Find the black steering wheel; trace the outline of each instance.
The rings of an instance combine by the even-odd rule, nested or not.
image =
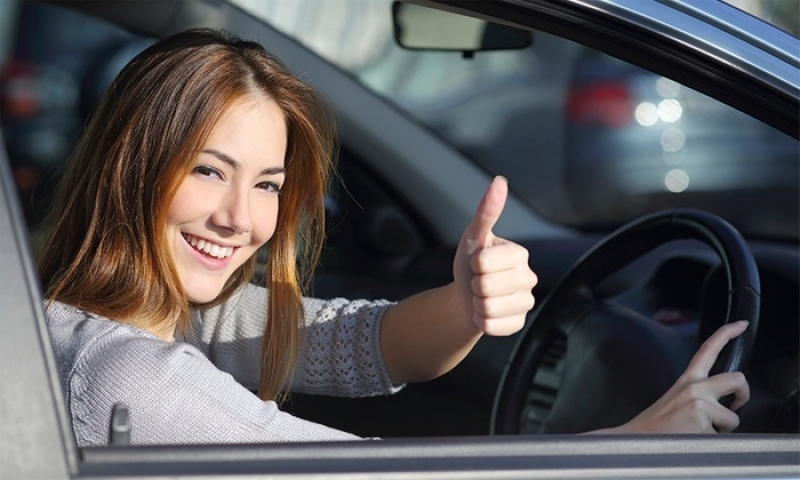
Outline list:
[[[721,267],[727,275],[727,311],[725,323],[743,319],[750,320],[748,330],[725,347],[712,370],[712,374],[743,369],[749,360],[756,334],[760,305],[760,283],[757,267],[751,251],[737,230],[719,217],[697,210],[679,209],[649,215],[620,228],[586,253],[560,281],[533,313],[510,356],[499,385],[492,414],[491,434],[541,433],[576,433],[626,423],[664,394],[686,367],[697,346],[672,329],[621,306],[600,298],[596,289],[600,282],[655,248],[673,240],[694,239],[709,245],[721,259]],[[702,324],[721,320],[701,318]]]

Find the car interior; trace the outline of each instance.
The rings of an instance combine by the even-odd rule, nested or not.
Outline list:
[[[724,353],[724,361],[745,368],[753,398],[740,414],[739,434],[800,434],[800,259],[796,112],[778,111],[768,133],[763,163],[742,167],[743,184],[722,195],[720,187],[679,197],[672,193],[625,190],[623,170],[646,155],[632,142],[629,155],[608,137],[609,119],[582,108],[581,101],[618,92],[623,78],[639,86],[654,74],[639,67],[663,71],[665,58],[678,64],[681,52],[648,57],[649,46],[623,56],[638,63],[635,69],[613,57],[596,60],[571,42],[596,42],[603,35],[519,15],[517,22],[533,31],[531,48],[552,45],[550,55],[586,59],[586,67],[569,66],[569,85],[539,65],[543,97],[530,100],[514,90],[529,67],[511,59],[502,67],[514,72],[485,88],[507,88],[515,94],[508,103],[533,101],[544,114],[558,115],[552,125],[516,110],[501,127],[506,149],[515,150],[520,139],[542,139],[530,156],[564,155],[564,164],[527,183],[521,173],[490,165],[497,153],[481,145],[452,142],[470,125],[465,114],[485,97],[454,99],[452,112],[428,98],[411,96],[402,85],[381,84],[376,66],[352,70],[325,60],[287,28],[272,26],[230,2],[152,2],[143,10],[138,2],[21,2],[11,49],[0,70],[3,138],[9,159],[0,161],[3,194],[2,211],[15,212],[11,219],[0,215],[0,247],[21,251],[26,258],[2,257],[0,271],[13,272],[25,283],[7,287],[3,298],[24,298],[39,290],[32,263],[38,243],[37,225],[47,208],[48,196],[71,145],[100,94],[123,64],[158,37],[194,26],[221,27],[245,34],[268,46],[334,103],[341,137],[336,176],[326,203],[328,238],[308,295],[323,298],[385,298],[394,301],[450,281],[455,247],[479,197],[494,174],[507,174],[513,191],[497,230],[529,249],[531,268],[538,274],[537,303],[521,336],[483,338],[461,364],[439,379],[408,386],[393,396],[353,399],[292,393],[282,408],[298,416],[363,436],[398,440],[383,447],[382,461],[425,461],[454,447],[496,465],[529,456],[527,440],[513,434],[571,434],[623,423],[659,397],[678,377],[703,339],[724,322],[754,317],[758,334],[739,341]],[[197,451],[173,449],[169,460],[153,448],[130,453],[97,448],[80,452],[82,473],[110,476],[121,465],[143,465],[143,474],[165,467],[208,473],[215,466],[198,464]],[[764,121],[772,104],[783,104],[773,91],[737,98],[753,84],[711,85],[710,79],[727,75],[697,66],[672,68],[672,79],[701,90]],[[308,454],[303,446],[279,445],[270,450],[228,446],[209,447],[210,458],[241,458],[240,472],[259,471],[266,463],[274,473],[290,473],[292,464],[279,461]],[[569,442],[541,443],[540,455],[584,452],[588,466],[610,452],[604,444],[569,436]],[[361,455],[349,446],[317,445],[314,453],[320,469],[347,472],[347,462]],[[700,440],[664,437],[642,446],[635,438],[621,438],[612,451],[626,445],[634,452],[701,449]],[[42,363],[27,365],[30,392],[58,389],[48,368],[53,353],[41,344]],[[43,322],[20,307],[15,336],[39,336]],[[724,124],[727,113],[702,97],[689,99],[692,106]],[[505,434],[502,443],[435,443],[442,437],[483,438]],[[621,161],[619,170],[603,171],[592,154],[603,151]],[[729,224],[693,210],[698,201],[712,213],[744,214]],[[562,139],[591,139],[591,150],[566,151]],[[730,162],[754,160],[735,143],[726,147]],[[572,109],[556,112],[548,98],[568,96]],[[63,421],[43,417],[40,428],[68,430]],[[573,198],[549,185],[558,183],[586,195]],[[711,179],[722,170],[711,161],[702,171]],[[403,67],[405,53],[381,53]],[[440,62],[470,62],[460,51]],[[413,68],[408,67],[407,85],[420,83]],[[497,17],[508,12],[487,6],[483,14]],[[615,86],[610,90],[596,90],[597,78]],[[632,120],[619,136],[643,127]],[[541,132],[528,133],[528,123],[541,122]],[[543,205],[550,198],[564,197],[556,208]],[[568,45],[554,42],[559,33],[569,38]],[[614,207],[603,208],[607,196],[616,201]],[[580,171],[566,180],[553,175]],[[66,417],[61,404],[52,415]],[[642,165],[641,179],[652,166]],[[750,214],[759,208],[771,215]]]

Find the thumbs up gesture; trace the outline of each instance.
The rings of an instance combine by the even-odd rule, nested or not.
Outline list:
[[[533,308],[534,302],[532,291],[537,282],[537,277],[528,265],[528,251],[522,246],[496,236],[492,231],[504,208],[508,193],[507,180],[502,177],[495,177],[478,205],[474,218],[465,231],[458,246],[454,263],[453,272],[461,303],[467,313],[466,317],[483,333],[500,336],[512,334],[523,328],[527,312]]]
[[[478,207],[475,216],[466,229],[458,245],[453,266],[454,281],[444,286],[425,291],[398,302],[384,313],[380,331],[381,348],[385,365],[393,383],[421,381],[434,378],[450,370],[464,358],[483,334],[502,336],[513,334],[523,327],[527,313],[534,305],[532,290],[538,279],[528,266],[528,251],[520,245],[498,237],[492,231],[503,210],[508,193],[508,186],[505,178],[497,177],[492,181]]]

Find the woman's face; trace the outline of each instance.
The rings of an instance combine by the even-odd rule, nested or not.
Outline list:
[[[271,99],[258,96],[234,103],[222,116],[195,160],[193,169],[183,180],[168,210],[166,227],[167,243],[184,291],[191,302],[206,303],[216,298],[233,272],[255,253],[257,249],[271,238],[275,230],[279,205],[279,192],[285,180],[284,160],[287,147],[287,132],[283,113]]]

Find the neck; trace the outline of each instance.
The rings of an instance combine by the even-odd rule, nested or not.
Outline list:
[[[146,318],[128,318],[122,321],[146,330],[164,341],[170,342],[174,342],[178,321],[176,318],[169,321],[157,322],[153,322]]]
[[[151,332],[153,333],[160,338],[168,342],[174,342],[175,340],[174,330],[167,332]]]

